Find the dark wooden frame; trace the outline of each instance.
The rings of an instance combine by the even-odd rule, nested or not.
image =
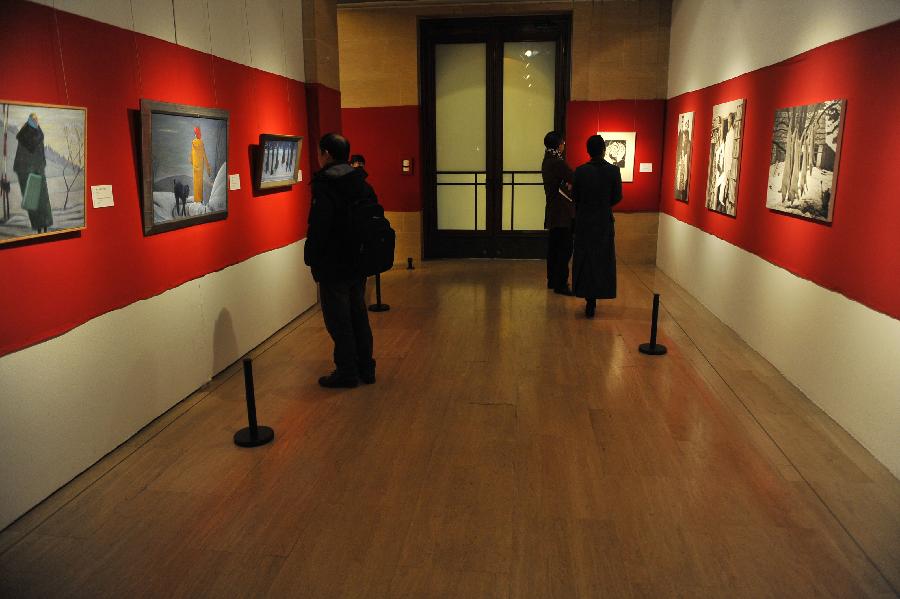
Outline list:
[[[297,179],[296,172],[299,170],[303,136],[295,136],[263,133],[259,137],[259,145],[255,175],[255,184],[257,189],[270,189],[291,187],[301,182]],[[263,182],[262,176],[265,148],[266,141],[284,141],[297,142],[296,164],[294,169],[295,175],[293,180],[287,181]]]
[[[226,183],[226,202],[224,210],[208,214],[158,224],[153,221],[153,184],[152,161],[152,114],[165,114],[188,117],[199,117],[217,120],[224,120],[226,124],[226,166],[228,153],[228,134],[229,112],[224,110],[170,103],[141,99],[141,135],[142,197],[143,230],[145,235],[151,235],[210,222],[226,219],[228,214],[228,187]]]
[[[504,42],[537,41],[556,41],[556,90],[554,124],[556,130],[565,132],[565,112],[569,97],[570,77],[571,13],[526,16],[422,20],[419,25],[420,53],[421,142],[423,166],[422,170],[424,258],[459,257],[511,257],[536,258],[546,256],[546,232],[502,231],[502,129],[503,125],[502,102],[503,71],[502,54]],[[486,231],[438,231],[437,226],[436,199],[435,96],[434,52],[436,43],[485,43],[488,51],[486,74],[487,95],[486,120],[487,124]]]

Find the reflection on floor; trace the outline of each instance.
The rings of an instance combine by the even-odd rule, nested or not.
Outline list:
[[[375,385],[340,391],[320,389],[315,378],[330,370],[330,343],[317,311],[301,318],[254,352],[259,420],[277,430],[274,444],[251,450],[235,448],[230,436],[245,423],[242,380],[235,366],[0,535],[0,596],[54,596],[486,597],[892,597],[900,583],[900,485],[884,468],[706,310],[655,269],[620,266],[620,298],[600,303],[595,321],[583,319],[583,302],[545,290],[542,262],[448,261],[384,275],[384,298],[392,311],[373,315],[379,380]],[[661,340],[670,350],[666,357],[645,357],[635,350],[648,337],[651,288],[662,292]]]

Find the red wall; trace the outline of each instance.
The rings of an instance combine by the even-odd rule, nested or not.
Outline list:
[[[900,171],[896,157],[900,140],[900,21],[828,44],[790,59],[722,83],[673,98],[668,102],[661,207],[662,211],[744,249],[817,284],[836,291],[894,318],[900,318]],[[831,226],[768,210],[765,205],[774,113],[779,108],[836,98],[847,98],[840,162]],[[704,202],[712,105],[745,97],[746,116],[738,191],[736,219],[706,209]],[[678,114],[691,111],[695,112],[688,204],[673,200],[673,190]]]
[[[568,103],[566,125],[566,158],[573,168],[589,160],[586,148],[586,139],[600,131],[636,131],[635,142],[634,181],[623,185],[623,200],[614,209],[624,212],[659,211],[659,197],[666,100],[616,100],[612,101],[573,101]],[[652,163],[653,171],[649,173],[638,172],[640,162]]]
[[[306,97],[308,113],[309,131],[308,143],[309,155],[315,171],[318,167],[317,156],[318,142],[324,134],[342,131],[341,123],[340,92],[318,83],[311,83],[306,85]]]
[[[305,84],[240,65],[173,44],[32,3],[6,1],[2,16],[17,25],[3,28],[0,73],[4,73],[1,94],[5,100],[87,106],[87,185],[112,184],[116,207],[94,210],[87,201],[87,229],[78,234],[0,245],[0,272],[6,273],[6,292],[0,295],[0,356],[55,336],[109,311],[161,293],[185,282],[245,260],[257,254],[290,244],[304,237],[309,193],[304,183],[287,191],[253,197],[249,151],[261,132],[307,135]],[[228,219],[148,237],[143,237],[137,156],[141,136],[134,119],[143,98],[230,110],[228,172],[241,174],[241,190],[229,192]]]
[[[352,108],[342,108],[343,133],[351,141],[351,153],[364,155],[366,159],[366,170],[370,176],[369,181],[375,189],[384,208],[389,211],[422,211],[422,203],[420,168],[419,106],[396,106],[394,107]],[[413,159],[413,171],[411,175],[402,175],[401,166],[403,159]]]

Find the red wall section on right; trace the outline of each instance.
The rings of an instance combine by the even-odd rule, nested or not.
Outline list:
[[[900,21],[827,44],[782,62],[709,87],[674,97],[667,103],[660,210],[750,252],[797,275],[893,317],[900,319],[900,163],[896,157],[900,143]],[[835,189],[833,221],[830,225],[767,210],[766,195],[775,109],[839,98],[847,99],[838,178]],[[707,210],[704,201],[712,109],[717,103],[746,98],[744,134],[735,219]],[[693,143],[687,204],[673,199],[678,114],[694,111]]]

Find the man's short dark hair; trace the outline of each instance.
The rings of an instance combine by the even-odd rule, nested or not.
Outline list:
[[[586,145],[588,153],[591,158],[601,157],[605,154],[606,144],[603,138],[599,133],[588,138]]]
[[[550,149],[557,149],[564,140],[562,134],[556,131],[550,131],[545,135],[544,140],[544,144],[545,148]]]
[[[348,140],[339,134],[335,133],[327,133],[319,140],[319,148],[324,152],[328,152],[334,161],[341,163],[347,163],[350,153],[350,144]]]
[[[364,165],[365,165],[366,162],[364,156],[360,154],[355,154],[350,157],[349,161],[351,164],[354,163],[358,163]]]

